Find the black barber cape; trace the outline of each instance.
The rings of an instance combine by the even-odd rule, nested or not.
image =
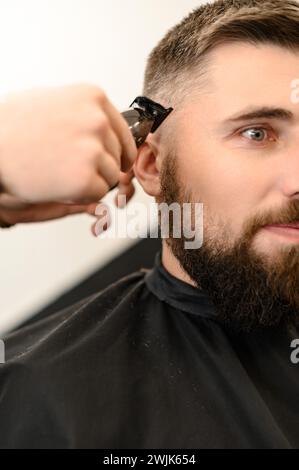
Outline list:
[[[231,334],[217,320],[217,314],[208,298],[196,288],[172,276],[162,265],[160,251],[151,270],[142,269],[122,278],[107,288],[45,319],[40,320],[6,337],[6,364],[0,365],[0,448],[104,448],[108,449],[241,448],[299,448],[299,367],[290,360],[292,350],[290,345],[296,334],[280,328],[254,333]]]

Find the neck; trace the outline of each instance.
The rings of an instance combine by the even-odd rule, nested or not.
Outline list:
[[[161,260],[164,267],[167,271],[175,277],[195,287],[197,287],[195,283],[181,266],[179,262],[172,252],[167,244],[164,239],[162,242],[162,255]]]

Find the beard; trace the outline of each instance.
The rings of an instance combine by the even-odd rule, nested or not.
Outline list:
[[[215,230],[208,232],[209,227],[204,227],[204,238],[201,248],[185,249],[185,242],[191,240],[185,238],[183,232],[180,238],[173,237],[173,221],[169,220],[170,233],[165,241],[183,269],[194,282],[196,287],[208,295],[216,308],[218,321],[234,332],[245,332],[279,326],[298,327],[299,323],[299,245],[293,244],[286,244],[279,248],[270,262],[266,254],[260,254],[253,249],[252,242],[254,236],[264,225],[275,224],[289,224],[299,220],[299,200],[293,200],[285,210],[275,214],[271,213],[257,216],[247,221],[241,235],[232,245],[229,227],[225,222],[222,228],[221,235],[215,236]],[[173,203],[194,203],[191,191],[187,191],[178,177],[177,160],[175,153],[171,151],[163,160],[160,177],[161,193],[155,201],[169,205]],[[161,219],[159,213],[159,225],[161,230]]]

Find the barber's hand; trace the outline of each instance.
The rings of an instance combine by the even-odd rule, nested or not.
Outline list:
[[[49,220],[70,214],[86,212],[93,214],[99,200],[104,197],[113,186],[119,182],[119,194],[124,194],[128,201],[134,193],[133,179],[134,173],[132,168],[137,155],[136,145],[126,122],[101,89],[92,85],[73,85],[54,89],[41,89],[8,96],[0,105],[0,182],[2,186],[0,197],[0,222],[11,224]]]

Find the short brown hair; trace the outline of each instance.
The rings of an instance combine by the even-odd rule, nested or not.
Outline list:
[[[293,51],[299,51],[299,2],[294,0],[218,0],[201,5],[194,10],[178,24],[171,28],[150,54],[148,58],[144,77],[143,94],[165,106],[176,106],[188,97],[190,89],[195,90],[197,83],[200,87],[205,74],[205,64],[208,57],[207,53],[218,45],[233,42],[245,42],[254,44],[263,43],[270,43],[281,46]]]

